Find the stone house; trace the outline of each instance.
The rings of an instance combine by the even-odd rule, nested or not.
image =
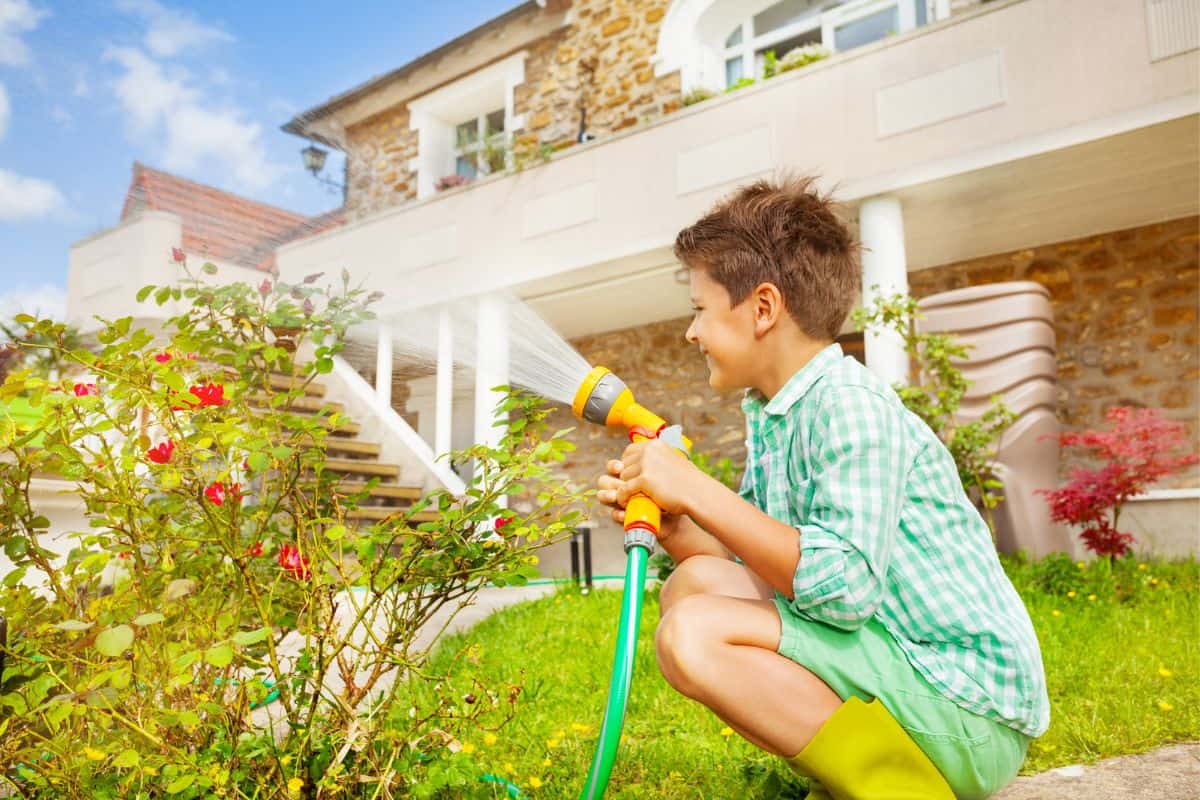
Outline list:
[[[676,232],[735,186],[782,168],[817,174],[844,204],[848,220],[872,256],[864,261],[864,284],[925,295],[1012,279],[1036,281],[1049,291],[1057,341],[1058,419],[1068,430],[1095,427],[1112,404],[1153,405],[1186,423],[1193,446],[1198,438],[1197,340],[1200,168],[1200,44],[1186,0],[1099,4],[1088,0],[538,0],[525,3],[437,49],[298,114],[283,129],[346,154],[344,206],[339,213],[262,239],[247,255],[227,258],[231,270],[273,268],[286,278],[343,267],[386,293],[381,324],[347,358],[431,455],[490,437],[490,387],[508,379],[515,346],[506,333],[500,293],[519,295],[586,357],[619,373],[651,409],[683,423],[701,451],[744,459],[739,398],[710,392],[700,357],[683,339],[689,305],[670,248]],[[1197,551],[1200,474],[1193,470],[1139,502],[1130,514],[1143,531],[1170,529],[1169,552]],[[72,314],[88,303],[87,279],[118,236],[167,219],[139,214],[72,249]],[[439,330],[436,369],[397,360],[394,331],[418,316]],[[569,471],[587,481],[623,443],[614,433],[580,429]],[[904,372],[895,350],[846,329],[843,344],[883,375]],[[596,538],[598,572],[622,570],[616,534]],[[825,56],[796,69],[779,69],[796,50]]]

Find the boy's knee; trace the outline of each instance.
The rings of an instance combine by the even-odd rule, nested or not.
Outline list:
[[[692,594],[679,599],[668,612],[664,614],[657,627],[655,638],[655,650],[660,669],[665,679],[677,690],[690,697],[696,698],[700,691],[704,669],[711,664],[711,653],[705,654],[714,644],[711,637],[705,634],[706,627],[705,620],[711,617],[710,598],[702,594]]]

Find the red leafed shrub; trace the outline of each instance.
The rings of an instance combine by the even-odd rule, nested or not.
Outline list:
[[[1037,490],[1048,498],[1053,521],[1082,527],[1081,537],[1086,547],[1098,555],[1116,558],[1127,554],[1134,539],[1132,535],[1116,528],[1123,504],[1160,479],[1200,462],[1200,453],[1179,451],[1184,446],[1185,426],[1181,423],[1163,418],[1157,410],[1114,407],[1107,412],[1106,421],[1113,426],[1110,430],[1066,433],[1057,437],[1062,446],[1081,448],[1083,456],[1104,462],[1100,468],[1075,468],[1067,485],[1051,490]]]

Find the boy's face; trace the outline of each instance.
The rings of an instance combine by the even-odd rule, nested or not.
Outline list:
[[[705,355],[710,372],[709,383],[713,389],[728,390],[751,386],[748,377],[753,365],[751,350],[756,339],[752,303],[744,301],[734,308],[730,308],[730,296],[723,286],[711,278],[704,268],[691,268],[689,272],[690,293],[694,316],[685,336],[688,341],[699,345],[701,352]]]

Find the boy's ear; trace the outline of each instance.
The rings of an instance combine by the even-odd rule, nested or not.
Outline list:
[[[755,287],[749,298],[753,304],[755,335],[760,338],[772,330],[786,311],[782,294],[775,284],[768,282],[764,282]]]

